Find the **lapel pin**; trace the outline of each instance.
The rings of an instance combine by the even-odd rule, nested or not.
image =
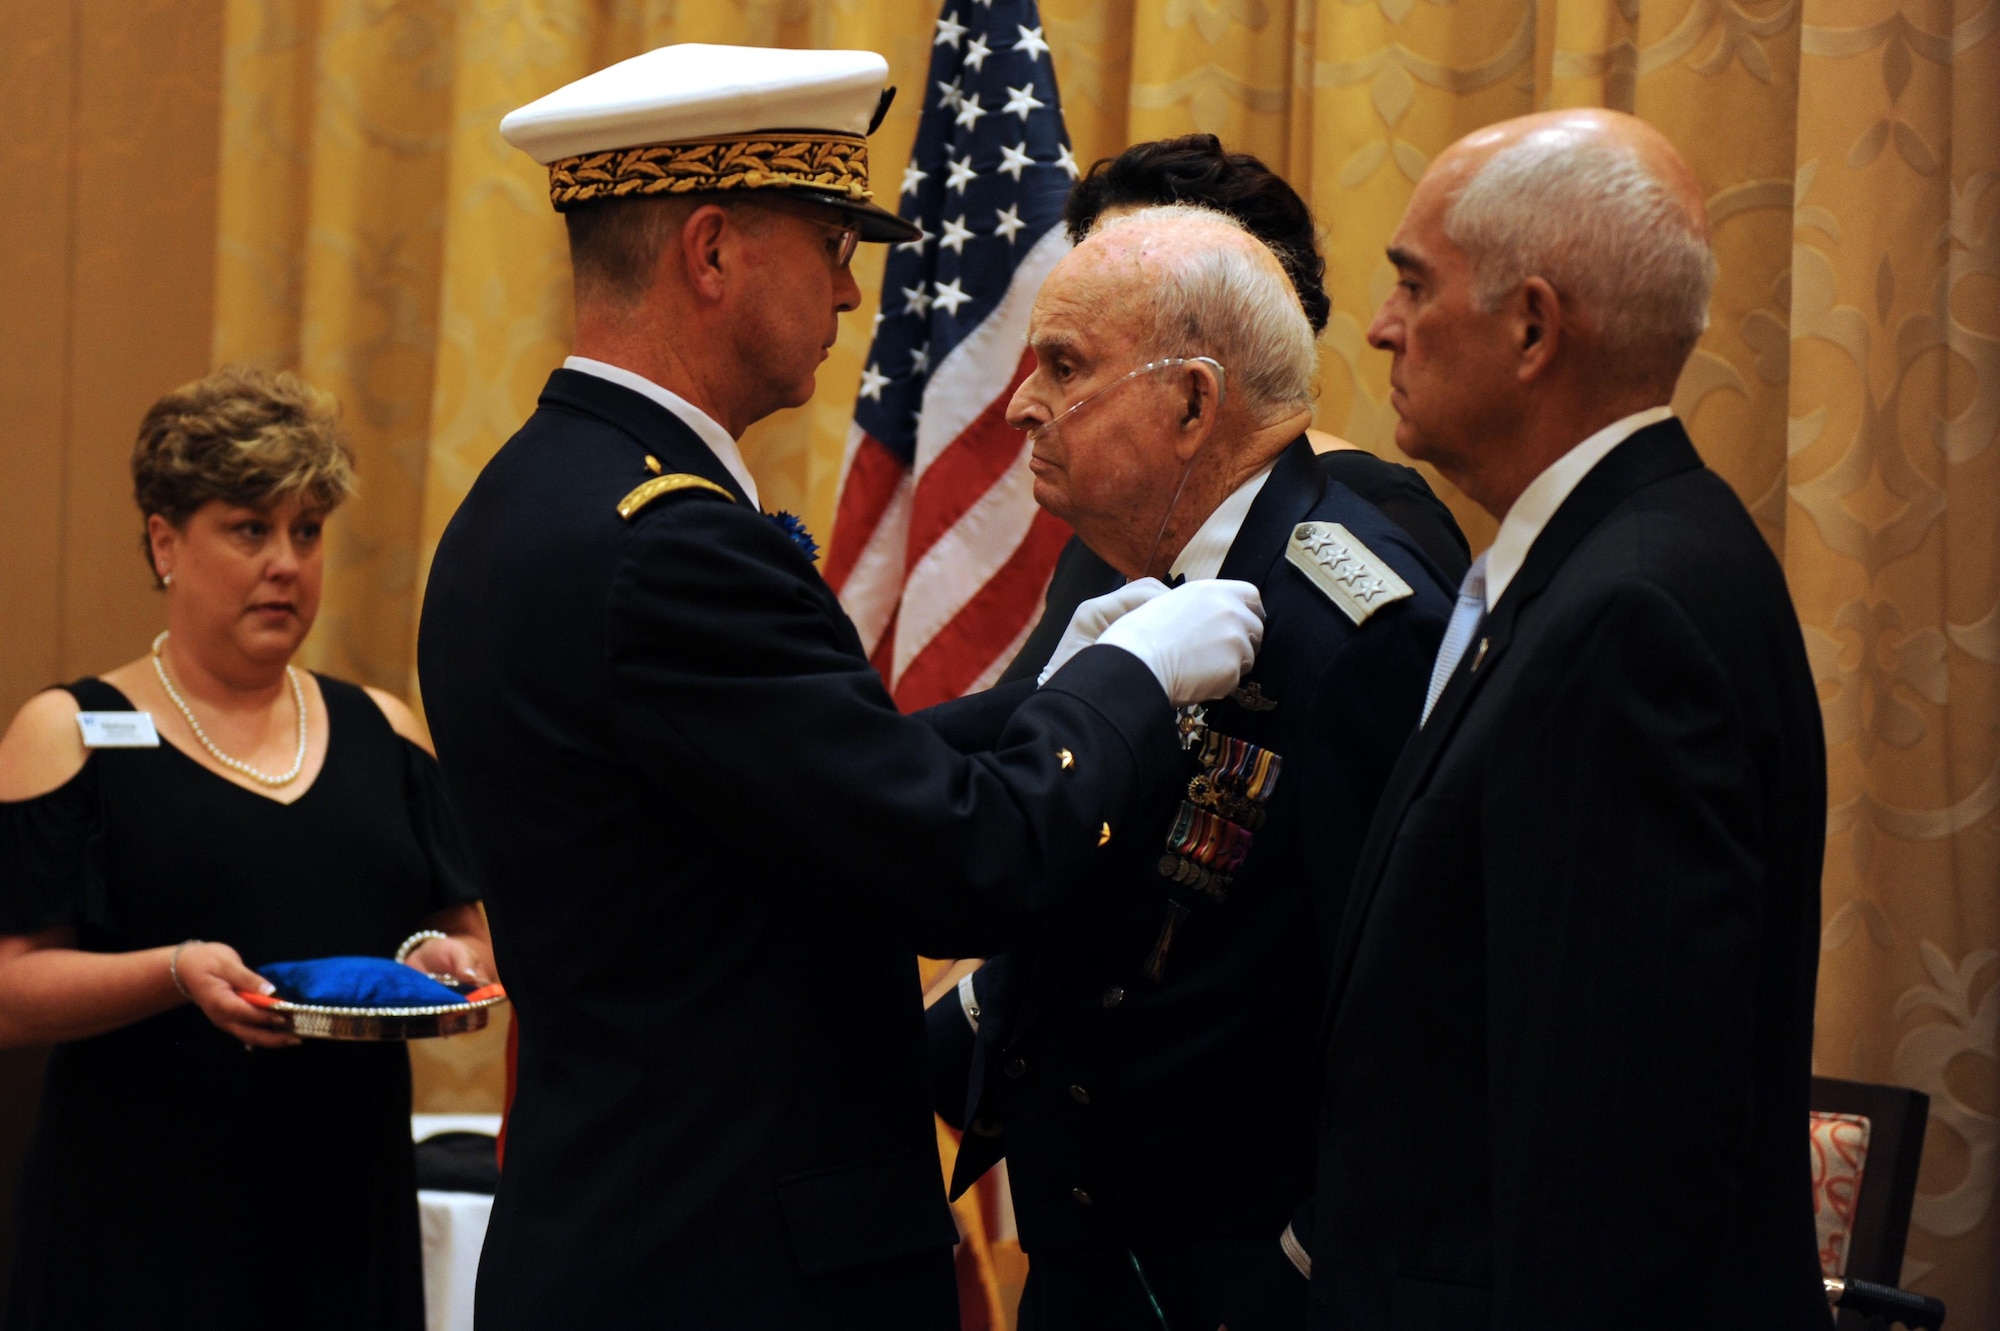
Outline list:
[[[1487,652],[1489,639],[1482,637],[1478,644],[1469,669],[1473,673],[1477,672]]]

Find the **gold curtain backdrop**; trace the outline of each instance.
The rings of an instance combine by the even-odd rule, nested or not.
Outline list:
[[[1949,1300],[1956,1326],[2000,1320],[1994,1193],[2000,1172],[2000,387],[2000,0],[1044,0],[1042,13],[1078,158],[1086,162],[1138,140],[1203,129],[1278,166],[1311,201],[1322,225],[1335,313],[1324,340],[1318,424],[1393,458],[1386,357],[1367,349],[1362,332],[1392,277],[1380,250],[1430,156],[1477,125],[1546,106],[1609,105],[1638,113],[1670,134],[1703,179],[1722,270],[1710,326],[1675,400],[1705,456],[1748,503],[1790,576],[1826,711],[1831,790],[1817,1058],[1822,1073],[1918,1086],[1934,1104],[1905,1281]],[[902,93],[874,148],[878,197],[892,198],[912,138],[939,6],[930,0],[224,0],[211,359],[293,367],[341,397],[362,458],[363,494],[331,527],[326,607],[308,655],[333,673],[411,693],[419,592],[438,536],[482,464],[526,415],[569,335],[566,259],[542,171],[498,139],[500,114],[607,62],[671,41],[866,47],[885,53]],[[867,305],[846,322],[813,404],[762,423],[743,442],[770,506],[797,510],[825,536],[882,264],[872,248],[856,264]],[[1476,547],[1494,524],[1446,490]]]

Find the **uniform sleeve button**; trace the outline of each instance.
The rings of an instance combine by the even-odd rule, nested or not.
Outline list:
[[[1091,1098],[1087,1090],[1080,1085],[1072,1085],[1069,1089],[1069,1093],[1073,1100],[1082,1105],[1090,1104]]]
[[[1125,998],[1125,991],[1122,986],[1114,985],[1106,990],[1102,996],[1102,1006],[1107,1009],[1117,1008]]]
[[[1074,758],[1072,752],[1066,748],[1058,748],[1057,753],[1061,769],[1070,770],[1074,765]]]
[[[1100,829],[1097,844],[1100,847],[1105,846],[1111,838],[1112,833],[1108,822],[1103,822]]]
[[[1073,1188],[1070,1194],[1075,1202],[1081,1206],[1088,1207],[1094,1203],[1090,1194],[1082,1188]]]
[[[1017,1080],[1025,1074],[1027,1065],[1024,1058],[1015,1057],[1008,1060],[1004,1066],[1004,1073],[1007,1078]]]

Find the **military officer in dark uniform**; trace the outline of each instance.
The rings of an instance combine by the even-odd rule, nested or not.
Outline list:
[[[1244,579],[1259,585],[1268,620],[1256,670],[1227,698],[1190,717],[1170,787],[1121,848],[1099,859],[1100,887],[1071,899],[1027,944],[989,962],[929,1010],[939,1111],[965,1130],[952,1187],[961,1191],[1004,1154],[1030,1275],[1021,1310],[1023,1331],[1213,1331],[1301,1325],[1308,1283],[1287,1257],[1283,1237],[1294,1206],[1312,1193],[1321,979],[1343,908],[1342,885],[1364,837],[1379,786],[1420,714],[1430,659],[1453,604],[1445,580],[1409,534],[1322,471],[1307,441],[1314,341],[1293,289],[1267,248],[1221,215],[1180,207],[1143,210],[1104,225],[1055,269],[1038,298],[1029,330],[1037,368],[1010,405],[1010,420],[1034,431],[1035,497],[1105,560],[1138,582],[1082,607],[1045,673],[1102,621],[1171,577]],[[931,710],[925,717],[967,749],[986,743],[1034,690],[1030,679]]]
[[[419,667],[449,792],[485,877],[495,946],[520,1017],[521,1045],[507,1159],[480,1268],[477,1315],[483,1331],[561,1326],[712,1328],[957,1327],[949,1219],[929,1112],[917,954],[1008,947],[1125,846],[1138,811],[1158,805],[1179,756],[1172,707],[1227,692],[1252,658],[1259,620],[1255,588],[1224,582],[1157,598],[1116,623],[1030,699],[982,752],[965,756],[892,706],[793,521],[766,518],[734,439],[762,414],[806,401],[840,313],[859,301],[847,264],[857,240],[905,239],[914,229],[868,203],[866,145],[887,65],[874,54],[670,46],[605,70],[508,116],[502,133],[550,167],[554,203],[567,212],[576,282],[576,354],[552,375],[533,416],[484,469],[439,545],[424,604]]]

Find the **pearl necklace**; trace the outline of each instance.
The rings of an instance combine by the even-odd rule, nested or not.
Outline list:
[[[174,687],[163,664],[161,649],[170,634],[163,630],[153,641],[151,650],[153,666],[160,683],[187,723],[197,740],[214,759],[229,768],[267,786],[282,786],[295,780],[302,771],[307,749],[307,726],[305,702],[297,671],[287,663],[285,669],[295,703],[297,718],[297,752],[290,770],[278,775],[271,775],[225,753],[208,737],[189,705]]]

